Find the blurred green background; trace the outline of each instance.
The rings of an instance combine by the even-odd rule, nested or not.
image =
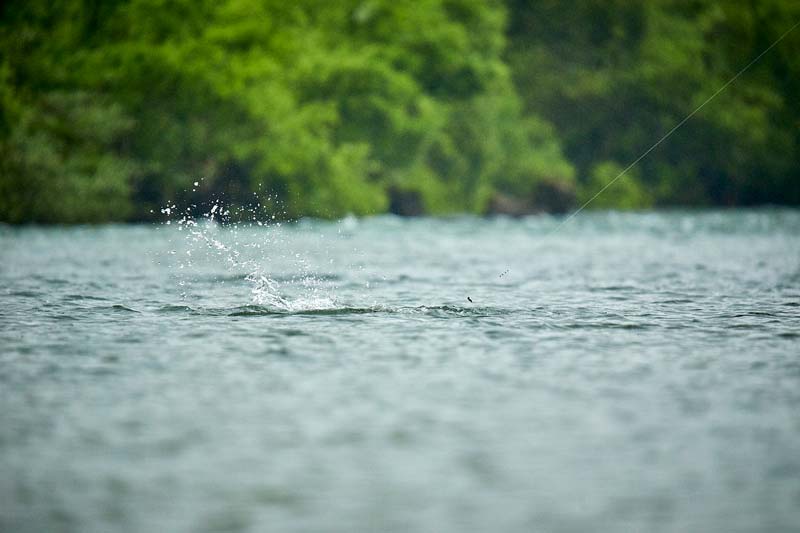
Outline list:
[[[800,19],[800,3],[795,0],[601,0],[565,1],[385,0],[13,0],[2,3],[0,18],[0,221],[59,223],[149,220],[167,203],[221,199],[236,206],[260,201],[266,213],[279,209],[287,217],[378,213],[423,214],[564,211],[584,201]],[[798,29],[593,204],[597,207],[635,208],[676,205],[800,204],[800,34]]]

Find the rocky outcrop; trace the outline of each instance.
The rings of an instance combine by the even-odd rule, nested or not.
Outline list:
[[[390,187],[387,192],[389,199],[389,212],[401,216],[420,216],[425,214],[425,210],[423,198],[419,191],[403,189],[396,187]]]
[[[534,188],[532,196],[532,206],[542,212],[557,214],[565,213],[573,209],[577,204],[577,196],[574,184],[558,180],[542,180]]]
[[[530,195],[523,197],[510,195],[506,193],[496,192],[492,197],[487,205],[486,214],[491,215],[503,215],[518,217],[534,214],[549,213],[558,214],[568,212],[577,205],[577,198],[574,185],[556,180],[543,180],[537,183]]]
[[[532,213],[532,207],[529,201],[512,196],[504,193],[496,192],[489,201],[486,210],[486,215],[504,215],[516,217],[524,216]]]

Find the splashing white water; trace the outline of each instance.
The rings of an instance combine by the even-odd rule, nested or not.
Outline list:
[[[257,274],[250,274],[246,279],[253,284],[251,291],[253,304],[290,312],[335,309],[337,305],[335,298],[323,293],[319,293],[317,288],[310,290],[305,294],[294,298],[289,298],[281,294],[281,288],[279,283],[265,276]]]
[[[334,309],[338,305],[331,284],[312,271],[308,253],[290,249],[286,229],[273,213],[264,217],[259,205],[233,212],[239,220],[231,222],[231,211],[220,201],[214,201],[202,216],[194,216],[195,204],[181,211],[173,204],[160,211],[168,217],[164,224],[176,229],[180,236],[170,240],[170,264],[176,274],[183,299],[191,298],[202,301],[209,283],[229,284],[234,294],[241,279],[249,284],[250,303],[276,310],[290,312]],[[231,305],[242,305],[241,299]]]

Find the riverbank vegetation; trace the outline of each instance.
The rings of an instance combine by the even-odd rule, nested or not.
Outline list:
[[[333,217],[391,211],[403,214],[466,212],[564,210],[589,197],[800,19],[800,5],[789,0],[715,2],[711,0],[604,1],[346,0],[334,2],[315,0],[31,0],[3,3],[0,14],[0,222],[96,222],[152,219],[167,202],[182,201],[198,181],[192,202],[221,198],[232,204],[260,203],[266,211],[275,211],[274,198],[280,198],[286,215]],[[800,30],[796,30],[600,198],[597,207],[633,208],[666,205],[800,204]]]

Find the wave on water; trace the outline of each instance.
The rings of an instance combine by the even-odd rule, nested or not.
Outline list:
[[[246,317],[253,316],[323,316],[368,315],[390,315],[408,318],[420,317],[433,318],[476,318],[497,316],[501,313],[496,309],[459,307],[455,306],[389,306],[377,305],[366,307],[335,305],[324,307],[317,304],[320,302],[299,300],[292,302],[287,307],[282,307],[274,305],[250,305],[229,309],[215,311],[228,316]]]
[[[328,298],[310,299],[299,298],[290,300],[278,297],[261,304],[254,303],[230,307],[195,307],[184,305],[168,305],[160,307],[156,312],[172,314],[187,314],[203,316],[255,317],[318,316],[375,315],[387,315],[412,319],[416,317],[448,319],[494,317],[509,314],[508,310],[484,307],[464,307],[447,305],[433,306],[393,306],[381,305],[363,306],[346,305]],[[274,294],[269,298],[275,298]]]
[[[384,310],[376,308],[342,307],[319,308],[311,307],[303,309],[285,310],[279,308],[254,305],[249,305],[236,308],[227,312],[227,316],[238,317],[279,316],[295,315],[298,316],[322,316],[353,315],[370,314],[384,312]]]

